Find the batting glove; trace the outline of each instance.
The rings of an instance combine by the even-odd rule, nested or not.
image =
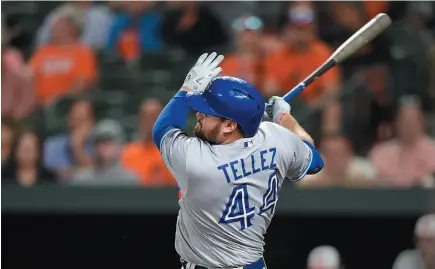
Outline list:
[[[267,119],[268,121],[272,120],[275,124],[276,123],[280,124],[280,121],[283,115],[288,114],[290,114],[291,108],[289,104],[282,98],[277,96],[272,96],[269,100],[266,105],[264,118],[266,118],[266,113],[267,115]]]
[[[224,60],[224,56],[220,55],[219,56],[214,52],[210,54],[205,53],[200,56],[198,60],[186,77],[186,78],[182,87],[190,89],[194,93],[201,93],[205,91],[213,79],[217,77],[222,70],[222,68],[217,66]]]

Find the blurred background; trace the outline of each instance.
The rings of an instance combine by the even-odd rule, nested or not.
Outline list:
[[[240,77],[256,85],[266,97],[284,94],[318,67],[339,46],[363,25],[380,12],[389,14],[394,23],[387,31],[339,66],[329,71],[309,87],[292,104],[292,113],[314,138],[326,164],[322,172],[283,187],[277,215],[266,236],[266,260],[270,268],[342,269],[347,268],[435,268],[435,217],[429,214],[420,221],[425,228],[417,228],[417,219],[435,210],[435,106],[435,2],[361,1],[357,2],[259,1],[228,2],[206,1],[114,1],[46,2],[2,1],[1,140],[2,226],[6,268],[21,268],[19,264],[31,263],[47,267],[100,268],[116,264],[127,268],[170,267],[179,266],[173,243],[177,210],[177,183],[165,167],[151,137],[152,127],[161,110],[180,87],[187,73],[201,53],[215,51],[226,56],[222,66],[224,75]],[[195,120],[192,113],[185,131],[191,134]]]

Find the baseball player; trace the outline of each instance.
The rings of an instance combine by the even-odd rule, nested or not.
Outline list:
[[[176,229],[175,248],[181,258],[182,268],[188,269],[219,268],[245,268],[249,269],[266,268],[263,258],[264,235],[275,212],[280,188],[285,178],[296,181],[308,174],[316,173],[323,168],[323,162],[318,152],[314,149],[311,137],[304,131],[290,114],[290,106],[280,98],[274,97],[266,105],[260,92],[246,81],[232,77],[217,77],[222,70],[219,66],[224,57],[214,53],[201,55],[194,67],[190,70],[182,87],[170,101],[160,114],[153,129],[153,138],[166,165],[178,182],[182,195]],[[194,128],[195,138],[182,133],[190,108],[196,111],[197,124]],[[265,106],[270,122],[262,122]]]

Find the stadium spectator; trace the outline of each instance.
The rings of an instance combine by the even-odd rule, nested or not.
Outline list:
[[[171,186],[175,186],[176,182],[165,166],[160,154],[152,139],[152,130],[154,123],[162,109],[161,103],[155,99],[146,99],[140,107],[139,116],[139,131],[141,136],[139,140],[132,142],[125,146],[122,156],[122,164],[139,177],[143,186],[162,186],[166,185]]]
[[[2,169],[2,182],[6,183],[17,183],[23,186],[28,187],[37,184],[55,182],[55,175],[49,171],[42,165],[41,142],[38,136],[34,133],[30,131],[23,132],[18,138],[11,161]]]
[[[262,88],[263,79],[262,81],[264,58],[264,52],[262,46],[262,37],[263,23],[260,18],[252,15],[246,15],[235,20],[232,25],[235,34],[236,48],[231,54],[227,55],[221,65],[223,70],[221,75],[227,75],[241,78],[253,84],[259,88]]]
[[[317,38],[316,33],[316,29],[315,12],[309,2],[297,2],[291,4],[287,15],[282,23],[282,37],[285,42],[285,47],[272,53],[268,58],[266,64],[266,82],[264,90],[266,95],[281,95],[286,92],[311,73],[325,60],[331,55],[332,51],[326,44]],[[333,69],[322,77],[308,89],[302,93],[302,97],[308,101],[312,100],[324,91],[336,91],[340,80],[339,74],[337,69]]]
[[[69,133],[65,134],[60,134],[53,137],[49,137],[45,142],[44,151],[44,163],[47,168],[58,174],[61,180],[66,180],[70,179],[77,169],[90,166],[92,163],[93,144],[91,140],[91,135],[94,125],[94,113],[92,104],[86,100],[77,100],[71,106],[68,117]]]
[[[36,92],[39,102],[45,105],[49,105],[57,99],[67,94],[80,93],[88,89],[92,86],[96,79],[97,73],[97,65],[95,55],[91,48],[85,45],[80,43],[79,39],[83,27],[83,23],[81,13],[71,6],[65,6],[56,12],[50,35],[51,39],[50,43],[39,47],[31,58],[30,63],[35,79]]]
[[[325,167],[319,174],[305,178],[306,179],[300,181],[299,185],[306,187],[328,187],[332,186],[347,187],[369,187],[375,185],[375,172],[374,168],[369,161],[361,157],[355,156],[350,143],[346,138],[338,135],[331,135],[323,138],[320,145],[320,151],[325,162]]]
[[[93,133],[93,138],[95,153],[93,159],[92,167],[87,167],[77,171],[71,183],[76,184],[106,185],[111,184],[131,184],[135,185],[139,183],[138,179],[132,174],[124,169],[121,165],[119,160],[125,138],[123,130],[119,123],[110,119],[106,119],[98,122]]]
[[[331,49],[322,41],[316,35],[316,23],[315,12],[310,2],[292,2],[283,22],[282,31],[282,37],[286,46],[269,54],[266,60],[265,67],[265,81],[263,90],[266,96],[277,95],[281,96],[286,93],[300,82],[322,64],[332,53]],[[340,78],[339,69],[335,68],[326,73],[301,93],[300,96],[304,102],[315,108],[320,108],[320,103],[329,102],[322,116],[322,120],[318,119],[321,128],[323,133],[335,133],[340,131],[341,111],[337,96],[340,89]],[[318,131],[319,126],[315,127]]]
[[[203,52],[213,50],[217,47],[225,45],[229,40],[218,17],[214,14],[210,8],[204,4],[199,3],[199,1],[167,1],[167,5],[169,9],[165,15],[162,25],[162,36],[165,42],[171,46],[178,46],[185,50],[188,53],[195,56]]]
[[[109,34],[107,49],[114,51],[118,51],[123,58],[127,61],[137,60],[141,55],[141,51],[154,51],[160,49],[162,45],[160,34],[161,15],[154,10],[153,7],[154,3],[150,1],[125,1],[122,6],[124,11],[115,16]]]
[[[372,150],[370,158],[378,173],[379,179],[381,184],[386,186],[397,187],[434,186],[433,177],[435,173],[435,141],[432,140],[425,134],[424,117],[417,98],[404,97],[401,102],[396,119],[396,138],[389,141],[378,144]]]
[[[12,153],[15,136],[16,131],[14,129],[13,123],[14,122],[9,119],[2,118],[1,123],[1,155],[2,167],[8,163],[10,159]]]
[[[1,95],[1,101],[2,117],[9,117],[18,120],[26,119],[35,108],[35,97],[33,83],[31,75],[26,65],[21,52],[15,48],[9,45],[9,33],[5,27],[4,23],[1,24],[2,36],[1,40],[2,44],[1,55],[2,53],[1,70],[1,84],[2,88]]]
[[[335,247],[327,245],[322,245],[312,249],[308,256],[307,269],[342,269],[341,260],[340,255],[338,251]]]
[[[109,29],[112,22],[112,15],[109,9],[103,5],[95,3],[91,1],[79,1],[75,2],[67,2],[51,12],[46,18],[37,33],[36,42],[38,46],[44,45],[50,43],[52,29],[55,25],[57,13],[58,13],[60,9],[69,8],[73,8],[82,16],[84,21],[82,30],[80,36],[82,42],[90,47],[97,49],[103,48],[107,41]]]
[[[435,269],[435,214],[429,214],[423,216],[418,219],[414,231],[414,241],[417,248],[415,249],[409,249],[404,251],[400,253],[394,262],[393,269]]]

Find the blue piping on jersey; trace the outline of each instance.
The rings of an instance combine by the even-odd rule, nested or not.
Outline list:
[[[316,150],[312,144],[306,141],[303,141],[307,146],[310,152],[309,154],[311,157],[310,156],[310,161],[303,173],[298,177],[298,178],[290,180],[295,182],[300,180],[307,174],[315,174],[317,173],[324,167],[324,163],[319,152]]]
[[[161,142],[166,133],[174,129],[184,129],[187,117],[189,112],[189,108],[186,103],[185,99],[187,92],[185,91],[178,91],[177,93],[164,108],[157,119],[153,127],[152,134],[153,140],[159,150],[160,148]]]
[[[324,162],[319,152],[315,149],[313,145],[306,141],[302,141],[311,149],[312,155],[311,161],[307,171],[307,174],[315,174],[319,172],[324,166]]]

